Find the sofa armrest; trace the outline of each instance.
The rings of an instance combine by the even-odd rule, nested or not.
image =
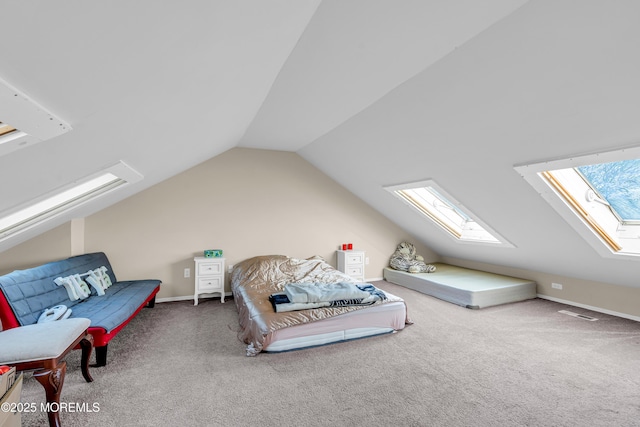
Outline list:
[[[20,325],[3,292],[0,289],[0,330],[6,330],[20,326]]]

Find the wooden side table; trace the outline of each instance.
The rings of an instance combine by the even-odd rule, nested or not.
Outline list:
[[[60,396],[66,373],[66,363],[64,359],[68,353],[78,346],[82,348],[81,370],[83,376],[88,383],[94,381],[89,372],[89,361],[93,346],[93,336],[87,332],[91,320],[83,318],[69,318],[63,320],[17,327],[0,332],[0,365],[15,366],[17,371],[23,371],[34,370],[33,376],[44,386],[47,403],[60,403]],[[59,411],[48,411],[49,426],[56,427],[60,426]]]

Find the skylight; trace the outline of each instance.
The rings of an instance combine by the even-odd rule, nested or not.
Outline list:
[[[125,184],[140,180],[143,177],[121,161],[112,167],[53,192],[45,195],[27,204],[7,212],[0,217],[0,241],[42,223],[110,191]]]
[[[4,155],[29,145],[47,140],[71,131],[71,126],[46,109],[34,100],[0,78],[0,155]]]
[[[385,188],[415,209],[421,214],[439,226],[458,241],[511,246],[507,241],[501,238],[485,224],[481,224],[479,220],[451,196],[447,193],[432,180]]]
[[[591,186],[596,194],[602,199],[609,203],[613,211],[623,223],[640,222],[640,158],[620,161],[581,166],[576,168]]]
[[[603,256],[628,256],[635,257],[640,256],[640,147],[596,154],[515,167],[516,169],[575,230]]]
[[[36,142],[35,138],[31,137],[26,133],[5,122],[0,122],[0,155],[13,151],[26,145],[30,142]]]
[[[0,122],[0,137],[4,136],[17,131],[17,129],[5,123]]]

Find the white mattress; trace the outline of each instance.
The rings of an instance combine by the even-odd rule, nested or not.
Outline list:
[[[432,273],[420,273],[414,274],[392,269],[388,267],[384,269],[384,278],[388,281],[455,304],[474,309],[531,299],[536,297],[536,285],[534,281],[475,270],[439,263],[435,263],[436,271]]]
[[[302,324],[274,331],[265,338],[263,350],[269,352],[279,352],[316,346],[394,332],[404,328],[406,317],[406,306],[404,302],[398,301],[369,307],[318,321]]]

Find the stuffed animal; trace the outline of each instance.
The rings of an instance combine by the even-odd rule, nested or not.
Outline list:
[[[430,273],[435,272],[436,267],[430,264],[426,264],[423,257],[417,254],[415,247],[413,244],[406,242],[402,242],[397,246],[396,250],[392,255],[390,259],[390,267],[394,269],[411,273]]]

